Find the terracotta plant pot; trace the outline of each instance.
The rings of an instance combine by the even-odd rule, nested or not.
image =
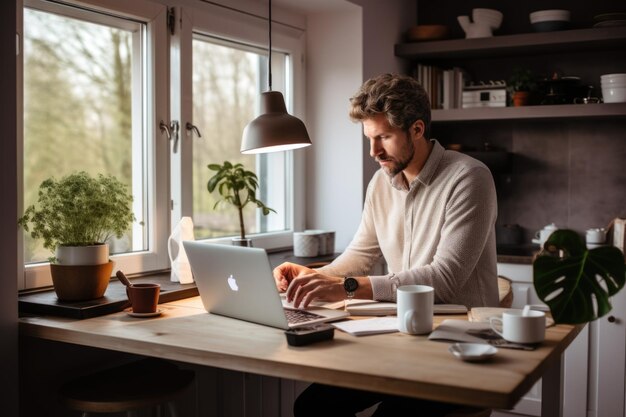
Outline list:
[[[113,260],[107,263],[98,265],[68,265],[50,264],[52,279],[55,291],[60,301],[85,301],[100,298],[103,296],[108,286],[113,267]]]
[[[529,104],[530,98],[530,93],[526,91],[516,91],[513,95],[513,102],[514,106],[518,107],[519,106],[525,106]]]

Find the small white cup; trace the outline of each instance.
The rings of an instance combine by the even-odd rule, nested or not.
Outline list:
[[[304,232],[294,232],[293,235],[294,256],[299,257],[315,257],[319,255],[320,240],[318,235],[308,233]]]
[[[529,344],[539,343],[543,341],[545,337],[546,318],[544,312],[531,310],[524,316],[522,310],[513,310],[502,313],[502,318],[498,317],[489,317],[490,325],[493,330],[507,341],[516,343]]]
[[[433,322],[434,294],[434,288],[426,285],[407,285],[398,287],[397,292],[397,303],[398,327],[401,332],[409,334],[426,334],[432,332]]]
[[[606,239],[606,230],[603,228],[594,228],[592,229],[588,229],[586,232],[586,243],[598,244],[605,243]]]

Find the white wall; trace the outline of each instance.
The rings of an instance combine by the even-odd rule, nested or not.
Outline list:
[[[402,41],[403,35],[408,28],[416,24],[416,0],[388,0],[384,1],[374,0],[349,0],[363,8],[363,30],[362,34],[363,44],[363,79],[366,80],[383,73],[406,73],[409,64],[403,59],[394,56],[394,45]],[[369,156],[369,144],[364,141],[362,149],[363,167],[362,179],[365,190],[372,176],[379,167]]]
[[[361,126],[350,121],[348,114],[348,100],[362,83],[362,23],[361,8],[355,5],[351,11],[310,14],[307,19],[307,55],[306,59],[307,83],[306,122],[313,145],[307,151],[306,199],[307,203],[307,227],[336,231],[336,250],[341,251],[347,246],[358,227],[362,205],[362,160],[360,150],[362,145]]]
[[[307,113],[306,122],[314,144],[307,152],[307,227],[333,230],[337,231],[336,248],[339,252],[349,243],[359,223],[365,191],[371,177],[378,167],[369,156],[369,144],[363,140],[361,124],[352,124],[347,115],[349,99],[366,79],[385,72],[404,73],[406,62],[394,56],[394,44],[400,41],[403,33],[416,21],[415,0],[349,0],[355,6],[344,11],[319,12],[307,15]]]

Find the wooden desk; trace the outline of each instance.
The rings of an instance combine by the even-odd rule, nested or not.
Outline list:
[[[543,345],[532,352],[502,349],[491,362],[477,364],[458,361],[448,351],[448,343],[428,341],[426,337],[397,333],[355,338],[339,331],[335,331],[335,340],[304,347],[289,347],[282,330],[208,314],[204,310],[198,297],[159,305],[163,312],[159,318],[145,319],[133,318],[122,312],[84,320],[37,316],[20,318],[20,332],[24,335],[51,340],[163,358],[226,369],[284,378],[316,382],[440,401],[492,408],[510,408],[543,376],[542,415],[547,416],[561,415],[561,354],[583,327],[560,325],[548,329]],[[451,316],[436,316],[435,324]]]

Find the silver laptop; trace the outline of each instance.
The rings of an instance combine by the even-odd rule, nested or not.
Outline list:
[[[205,309],[211,313],[284,329],[305,326],[316,323],[333,321],[349,316],[348,312],[320,307],[310,307],[304,310],[283,307],[283,303],[275,283],[267,254],[264,249],[212,244],[184,240],[183,245],[187,254],[199,293]]]

